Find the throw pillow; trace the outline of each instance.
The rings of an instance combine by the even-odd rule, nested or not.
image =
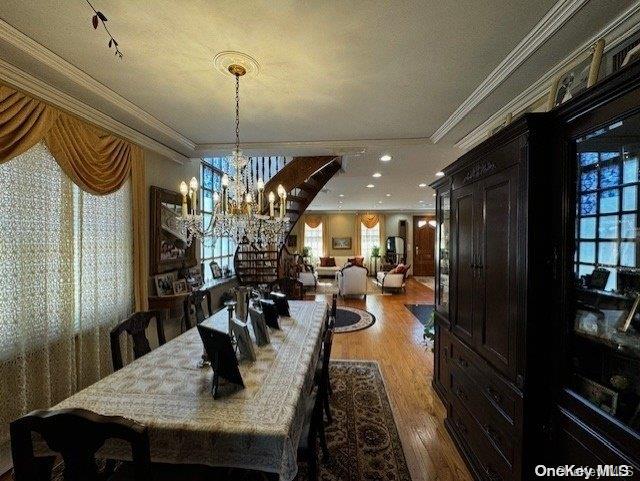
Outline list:
[[[329,257],[327,267],[334,267],[336,266],[336,262],[334,257]]]
[[[364,257],[360,256],[356,256],[356,257],[348,259],[348,262],[354,265],[364,267]]]
[[[329,262],[329,258],[327,257],[320,257],[320,266],[323,267],[329,267],[328,262]]]

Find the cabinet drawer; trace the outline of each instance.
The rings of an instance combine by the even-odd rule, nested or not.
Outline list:
[[[511,425],[519,425],[522,402],[521,396],[512,388],[495,372],[487,365],[485,368],[485,374],[481,379],[481,388],[484,396],[497,412],[497,414],[503,417]]]
[[[472,379],[478,379],[483,375],[483,371],[481,365],[482,362],[478,355],[476,354],[454,336],[452,336],[451,349],[451,365],[457,367],[462,372]]]
[[[484,395],[480,386],[486,384],[483,379],[479,379],[477,383],[461,372],[456,365],[451,371],[451,381],[450,390],[452,394],[462,406],[474,416],[487,439],[484,441],[491,443],[502,458],[511,467],[514,463],[514,446],[518,445],[519,435],[515,431],[513,426],[497,411],[495,407]]]
[[[450,404],[450,412],[451,424],[462,444],[461,447],[482,474],[482,478],[491,481],[510,481],[514,479],[514,474],[511,468],[498,453],[495,449],[493,445],[488,439],[485,432],[476,420],[462,404],[456,399]]]

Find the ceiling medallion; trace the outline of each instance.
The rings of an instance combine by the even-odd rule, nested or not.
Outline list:
[[[244,73],[241,73],[240,76],[245,75],[248,77],[257,76],[260,70],[260,66],[254,58],[241,52],[233,51],[224,51],[219,53],[214,57],[213,62],[215,69],[224,74],[233,77],[236,75],[236,70],[232,71],[232,66],[238,66],[244,69]]]

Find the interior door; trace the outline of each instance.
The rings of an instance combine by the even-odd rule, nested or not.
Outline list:
[[[413,264],[413,274],[417,276],[435,276],[435,225],[428,224],[430,220],[435,222],[435,216],[413,216],[413,243],[414,247]]]
[[[474,307],[475,263],[474,259],[475,253],[475,229],[477,205],[476,207],[475,184],[471,184],[459,188],[453,191],[451,203],[452,209],[452,261],[451,268],[452,298],[451,312],[452,330],[463,340],[470,344],[472,343],[474,331]]]
[[[478,200],[481,208],[477,214],[479,218],[478,227],[479,254],[476,259],[477,283],[477,303],[481,308],[476,318],[474,337],[478,351],[497,368],[514,379],[516,371],[516,349],[518,317],[517,272],[518,243],[517,234],[518,206],[517,189],[519,166],[515,165],[477,183],[479,191]]]

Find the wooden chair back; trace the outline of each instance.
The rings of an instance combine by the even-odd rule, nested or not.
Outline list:
[[[110,339],[113,368],[115,372],[123,367],[122,353],[120,345],[120,337],[122,333],[126,333],[132,338],[133,344],[134,358],[136,359],[150,352],[151,348],[146,333],[148,327],[151,320],[155,318],[157,334],[159,345],[163,345],[166,341],[163,324],[165,312],[158,310],[136,312],[113,328],[110,333]]]
[[[209,297],[211,293],[207,290],[199,290],[190,293],[185,299],[184,304],[184,314],[186,330],[190,329],[196,325],[202,323],[208,316],[204,313],[203,303],[206,299],[207,303],[207,309],[210,309],[211,303]]]
[[[130,444],[135,481],[151,481],[151,466],[148,435],[146,427],[126,418],[101,416],[93,412],[81,409],[35,411],[18,419],[10,424],[11,441],[15,481],[50,481],[55,456],[35,457],[32,433],[38,433],[53,452],[60,454],[64,462],[63,480],[68,481],[98,481],[101,477],[96,465],[95,454],[108,439],[118,439]]]
[[[329,368],[331,353],[334,331],[333,327],[331,327],[325,331],[323,341],[322,359],[321,376],[322,381],[318,385],[319,394],[324,395],[329,386]]]
[[[304,299],[304,287],[301,281],[288,277],[283,277],[271,282],[268,286],[268,290],[273,291],[278,291],[284,293],[288,299],[296,300],[300,300]]]

